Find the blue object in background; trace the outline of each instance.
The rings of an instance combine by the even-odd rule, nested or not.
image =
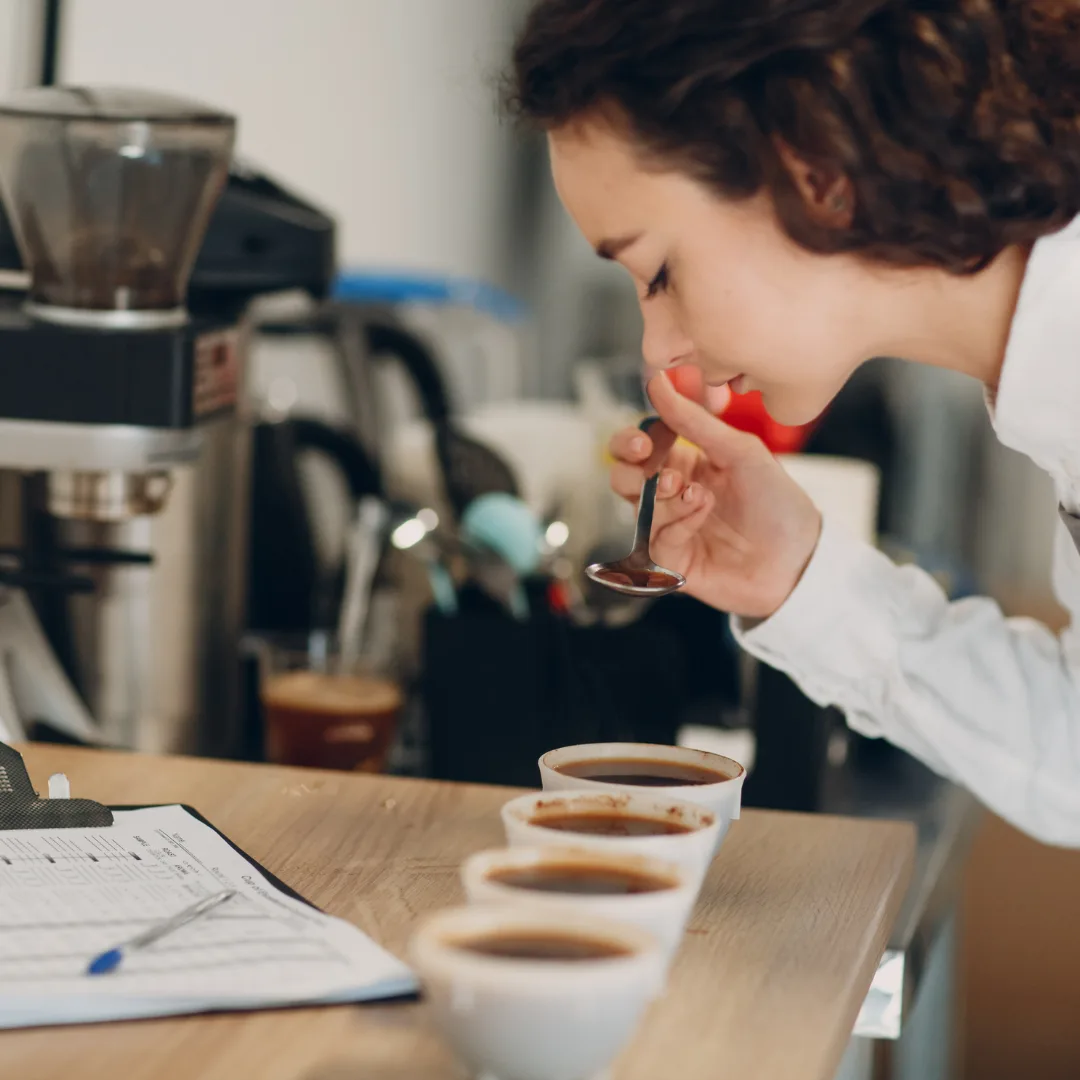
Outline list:
[[[435,559],[427,563],[427,572],[429,584],[436,607],[445,616],[450,617],[458,614],[459,608],[456,586],[448,570]]]
[[[505,493],[492,493],[476,498],[466,509],[461,520],[461,536],[468,542],[487,549],[500,557],[521,577],[527,577],[537,570],[541,557],[542,527],[534,512],[519,498]]]
[[[434,306],[453,305],[468,307],[504,322],[512,323],[522,320],[526,314],[526,307],[521,301],[503,290],[482,281],[431,274],[366,270],[346,270],[340,273],[333,286],[332,299],[347,303],[426,303]]]

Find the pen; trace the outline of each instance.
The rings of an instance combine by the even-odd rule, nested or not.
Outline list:
[[[229,889],[208,896],[173,916],[151,927],[135,937],[100,954],[88,964],[87,975],[102,975],[110,973],[120,966],[127,952],[143,948],[196,919],[235,896],[237,891]]]

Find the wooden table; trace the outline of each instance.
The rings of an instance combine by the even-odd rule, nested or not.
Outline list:
[[[618,1080],[832,1080],[905,891],[913,858],[914,830],[906,824],[750,811],[733,826],[704,887],[666,996],[655,1005],[613,1073]],[[439,907],[462,901],[457,869],[463,855],[502,842],[498,808],[513,792],[502,789],[32,745],[23,752],[38,791],[52,772],[64,771],[72,781],[73,793],[113,804],[182,801],[194,806],[256,859],[325,910],[351,921],[400,956],[416,920]],[[466,1076],[432,1032],[423,1003],[394,1003],[121,1023],[0,1033],[2,1076],[22,1080],[462,1080]]]

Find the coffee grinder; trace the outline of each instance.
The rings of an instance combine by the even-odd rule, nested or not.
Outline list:
[[[0,294],[0,725],[11,738],[43,725],[45,732],[148,751],[232,755],[240,743],[238,646],[245,604],[250,429],[243,403],[245,312],[253,295],[300,286],[320,296],[331,284],[334,227],[326,217],[262,177],[231,166],[235,119],[191,101],[146,91],[40,86],[0,106],[0,190],[18,254],[0,237],[0,268],[19,288]]]

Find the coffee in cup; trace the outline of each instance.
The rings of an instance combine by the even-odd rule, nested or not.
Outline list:
[[[623,944],[609,939],[549,930],[543,932],[515,930],[480,933],[454,942],[456,947],[478,955],[532,961],[572,962],[624,958],[632,955],[632,950]]]
[[[538,813],[529,823],[546,828],[570,833],[621,837],[678,835],[693,831],[694,826],[680,820],[593,811],[569,812],[559,814]]]
[[[648,1004],[662,992],[667,962],[658,940],[641,928],[568,910],[555,913],[524,906],[481,904],[441,911],[423,923],[410,942],[410,960],[420,979],[436,1025],[467,1065],[477,1072],[533,1080],[556,1080],[594,1075],[604,1069],[628,1042]]]
[[[538,761],[544,791],[611,791],[645,789],[655,794],[700,804],[716,814],[720,825],[717,847],[721,843],[732,821],[740,816],[742,790],[747,771],[738,762],[724,756],[691,748],[640,743],[597,743],[569,746],[547,752]]]
[[[675,886],[678,880],[669,876],[608,864],[596,857],[583,861],[555,858],[522,866],[507,866],[493,869],[486,875],[487,881],[495,885],[530,893],[544,893],[569,896],[638,896],[660,892]]]
[[[599,757],[567,762],[556,770],[565,776],[614,784],[647,787],[698,786],[725,782],[733,778],[729,773],[688,762],[684,763],[657,758],[609,757]]]
[[[635,925],[655,935],[669,957],[677,950],[698,891],[694,877],[678,865],[647,856],[610,854],[573,847],[508,847],[477,853],[467,859],[462,866],[462,884],[470,903],[514,904],[557,914],[579,912]]]
[[[399,687],[391,680],[375,676],[300,670],[267,676],[262,686],[261,693],[265,725],[268,759],[274,763],[323,768],[379,772],[383,770],[395,735],[402,698]]]
[[[540,847],[569,846],[616,855],[647,855],[685,867],[699,885],[714,855],[720,828],[715,814],[701,806],[645,791],[626,788],[618,792],[546,792],[521,796],[503,805],[502,815],[509,846]]]

